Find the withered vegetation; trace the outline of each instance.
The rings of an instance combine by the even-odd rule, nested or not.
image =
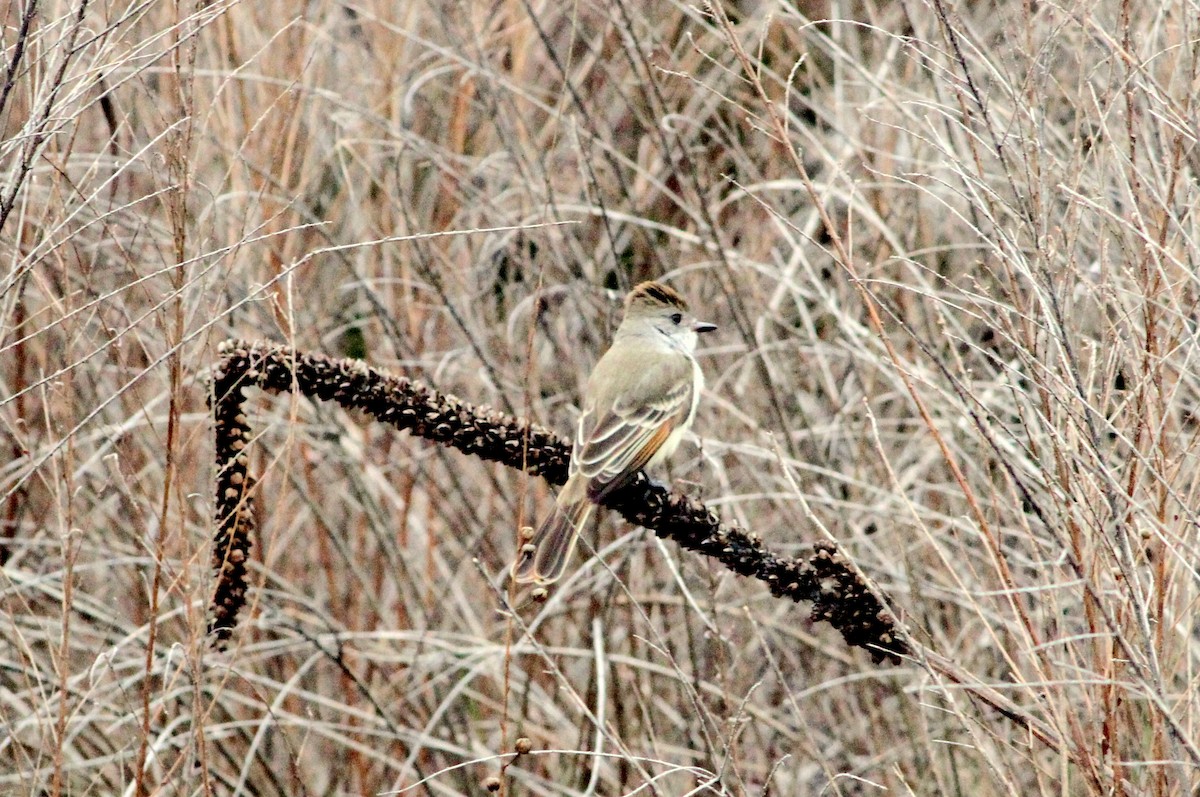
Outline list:
[[[0,794],[478,794],[943,794],[1191,797],[1200,787],[1199,441],[1197,19],[1196,2],[766,2],[321,2],[18,0],[0,10],[0,430]],[[585,379],[610,338],[624,291],[645,278],[662,279],[719,327],[698,352],[708,379],[696,425],[656,487],[640,481],[593,520],[567,575],[542,597],[505,580],[522,529],[545,515],[562,474]]]

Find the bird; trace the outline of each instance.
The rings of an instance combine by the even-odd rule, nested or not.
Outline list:
[[[671,456],[692,424],[704,385],[703,373],[694,355],[699,335],[718,329],[716,325],[691,316],[687,302],[673,288],[655,280],[637,284],[625,297],[623,318],[609,347],[596,364],[586,384],[584,407],[576,428],[567,481],[557,496],[554,508],[529,538],[529,529],[523,529],[522,541],[510,573],[517,583],[549,584],[560,578],[570,560],[580,532],[596,504],[632,480],[639,471],[656,466]]]

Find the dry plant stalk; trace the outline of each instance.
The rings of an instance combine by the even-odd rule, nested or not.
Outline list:
[[[441,393],[421,382],[384,373],[353,359],[336,359],[272,343],[229,340],[221,344],[222,359],[213,376],[212,406],[217,467],[213,564],[217,577],[209,628],[218,646],[228,642],[247,597],[247,561],[252,543],[254,478],[249,472],[245,446],[251,430],[243,410],[244,389],[251,386],[275,393],[293,390],[310,398],[334,402],[345,409],[362,411],[379,421],[444,446],[538,476],[557,486],[566,482],[571,444],[539,425]],[[649,529],[688,550],[714,558],[734,572],[763,581],[775,597],[812,602],[811,619],[831,623],[849,645],[865,648],[876,662],[898,662],[909,650],[888,612],[832,542],[817,542],[807,561],[779,556],[766,549],[757,535],[721,522],[717,514],[693,498],[664,489],[642,474],[602,503],[632,523]]]

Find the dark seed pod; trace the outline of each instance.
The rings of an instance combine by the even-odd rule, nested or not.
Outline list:
[[[555,486],[565,483],[568,475],[570,444],[545,428],[438,392],[421,382],[383,373],[356,360],[334,359],[274,344],[227,341],[217,348],[223,357],[211,372],[211,400],[217,468],[213,570],[217,575],[209,627],[219,647],[230,638],[246,596],[246,568],[252,539],[254,479],[250,476],[245,448],[252,435],[242,407],[244,386],[253,385],[274,393],[296,390],[308,397],[335,401],[345,408],[359,410],[381,422],[448,447],[542,477]],[[812,617],[835,625],[849,644],[866,648],[875,659],[897,662],[909,649],[884,606],[831,542],[817,543],[807,561],[783,558],[767,550],[758,536],[722,523],[716,512],[687,496],[671,493],[642,474],[604,498],[604,506],[695,553],[716,558],[737,574],[761,580],[774,596],[813,602]]]

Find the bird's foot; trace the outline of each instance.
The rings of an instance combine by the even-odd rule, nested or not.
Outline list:
[[[667,492],[671,492],[671,485],[668,483],[653,477],[647,475],[649,486]]]

